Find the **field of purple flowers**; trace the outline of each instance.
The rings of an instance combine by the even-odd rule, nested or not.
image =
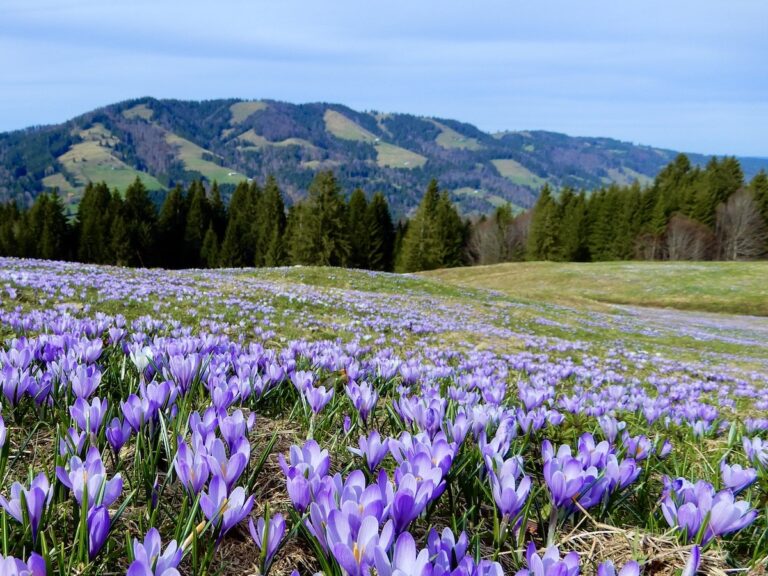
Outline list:
[[[543,576],[669,574],[765,574],[768,564],[768,348],[759,326],[696,320],[695,313],[644,314],[639,308],[600,312],[515,300],[497,293],[455,288],[415,277],[342,270],[302,268],[255,271],[181,271],[138,270],[0,258],[0,546],[0,575],[113,574],[168,576],[179,574],[300,574],[406,576]]]

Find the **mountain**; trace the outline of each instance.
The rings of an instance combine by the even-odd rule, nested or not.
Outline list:
[[[610,183],[648,182],[678,153],[604,138],[584,138],[543,131],[523,131],[488,134],[469,124],[447,119],[374,112],[359,112],[338,104],[316,103],[299,105],[276,101],[213,100],[200,102],[143,98],[106,106],[63,123],[0,134],[0,202],[14,200],[27,204],[44,189],[58,187],[68,205],[76,205],[88,181],[103,181],[122,190],[138,176],[159,198],[167,188],[199,178],[218,182],[225,195],[246,177],[261,181],[273,173],[291,202],[302,197],[317,170],[333,169],[346,191],[359,186],[368,192],[383,191],[396,214],[408,213],[418,202],[429,180],[435,176],[466,212],[486,212],[508,202],[522,208],[531,207],[544,183],[589,190]],[[747,178],[768,166],[768,159],[739,158]],[[693,154],[689,157],[694,164],[705,164],[709,157]]]

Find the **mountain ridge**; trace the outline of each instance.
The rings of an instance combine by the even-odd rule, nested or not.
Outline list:
[[[333,169],[346,191],[359,186],[369,193],[383,191],[397,215],[412,211],[431,177],[437,178],[465,213],[483,213],[508,202],[522,209],[532,206],[542,185],[591,189],[614,183],[649,182],[678,152],[604,137],[578,137],[542,130],[507,131],[491,134],[460,120],[373,111],[357,111],[342,104],[322,102],[295,104],[273,100],[223,99],[196,101],[142,97],[101,107],[62,123],[0,133],[0,200],[27,203],[46,189],[59,188],[67,204],[75,205],[88,181],[102,181],[121,189],[137,177],[158,194],[177,184],[185,185],[195,178],[218,182],[226,195],[240,180],[253,178],[260,182],[273,173],[290,202],[302,198],[317,170]],[[768,166],[768,159],[739,157],[748,178]],[[688,154],[693,164],[704,165],[711,156]]]

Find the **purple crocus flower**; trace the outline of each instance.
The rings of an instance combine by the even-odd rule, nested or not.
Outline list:
[[[84,431],[94,436],[98,435],[103,423],[108,407],[108,401],[95,397],[90,403],[85,399],[78,397],[75,401],[73,405],[69,407],[69,411],[72,418],[78,426],[80,430]]]
[[[192,498],[201,491],[208,479],[210,470],[206,455],[189,448],[180,435],[177,442],[178,448],[176,456],[174,460],[174,468],[180,481]]]
[[[490,469],[489,474],[493,498],[504,520],[510,521],[517,517],[525,504],[531,488],[531,479],[523,474],[517,458],[509,458],[498,470]]]
[[[331,400],[334,394],[334,389],[327,390],[324,386],[319,386],[317,387],[310,387],[304,390],[304,395],[313,413],[318,414]]]
[[[180,576],[177,568],[183,557],[183,550],[179,548],[175,540],[170,541],[163,553],[160,535],[156,528],[151,528],[147,533],[142,544],[137,539],[133,539],[133,552],[134,560],[130,566],[126,576]]]
[[[346,385],[345,390],[353,405],[358,412],[363,422],[367,422],[369,415],[374,409],[379,397],[378,393],[371,385],[366,382],[357,383],[351,380],[350,383]]]
[[[362,436],[359,437],[359,448],[349,447],[348,450],[352,453],[365,459],[366,465],[369,471],[373,472],[387,455],[389,448],[389,437],[382,440],[378,430],[374,430],[369,433],[368,437]]]
[[[88,399],[95,391],[101,381],[102,375],[94,365],[89,366],[81,365],[75,368],[69,375],[69,379],[71,386],[73,392],[77,398],[81,398]]]
[[[764,442],[757,436],[751,439],[745,436],[742,439],[744,451],[749,461],[753,463],[753,465],[768,468],[768,441]]]
[[[106,437],[113,451],[117,454],[131,436],[131,427],[129,423],[124,420],[121,422],[118,417],[114,417],[106,429]]]
[[[736,495],[748,487],[756,481],[757,477],[757,471],[752,468],[744,468],[740,464],[728,465],[723,459],[720,466],[723,486],[732,490],[733,494]]]
[[[106,471],[97,447],[91,447],[84,462],[77,456],[73,456],[69,462],[69,473],[62,467],[57,467],[56,476],[64,485],[72,491],[78,503],[82,504],[83,493],[87,486],[88,508],[98,505],[109,506],[116,501],[122,491],[123,483],[120,472],[112,480],[107,480]]]
[[[393,548],[391,561],[386,551],[381,547],[376,547],[374,555],[377,576],[430,576],[432,572],[429,549],[425,548],[417,553],[415,540],[409,532],[404,532],[397,539]]]
[[[216,438],[213,442],[207,456],[208,465],[212,475],[218,476],[225,480],[228,490],[231,490],[244,471],[250,457],[250,444],[245,437],[241,437],[236,443],[233,453],[228,457],[224,444],[220,439]]]
[[[111,523],[107,507],[103,505],[99,505],[90,509],[87,515],[88,541],[88,549],[89,559],[93,560],[101,549],[106,541],[110,531]]]
[[[44,512],[50,503],[53,493],[45,473],[40,472],[32,481],[28,490],[17,481],[11,487],[11,496],[9,500],[0,495],[0,505],[6,512],[20,523],[24,524],[24,513],[22,509],[22,494],[26,503],[27,517],[29,519],[33,542],[36,542],[37,537]]]
[[[245,490],[240,486],[228,493],[226,482],[219,476],[214,476],[211,481],[208,492],[203,492],[200,499],[200,505],[206,518],[221,529],[221,536],[245,518],[251,511],[254,501],[253,496],[245,497]]]
[[[556,456],[544,461],[543,474],[551,495],[553,504],[559,508],[571,504],[574,496],[578,495],[584,485],[583,471],[581,462],[574,458],[569,456],[565,456],[562,458]]]
[[[630,561],[625,564],[621,570],[617,573],[612,561],[608,560],[598,565],[597,576],[639,576],[640,572],[640,565],[635,561]]]
[[[3,448],[5,445],[7,437],[7,429],[3,419],[1,415],[0,416],[0,448]]]
[[[700,549],[698,545],[694,545],[691,551],[691,556],[690,556],[682,573],[681,572],[681,576],[696,576],[699,567],[700,561]]]
[[[531,542],[528,547],[526,553],[526,558],[527,568],[517,572],[515,576],[578,576],[580,572],[579,557],[576,552],[570,552],[561,560],[557,546],[551,546],[546,549],[543,556],[539,557],[536,550],[535,544]]]
[[[26,563],[20,560],[10,556],[6,557],[0,556],[0,575],[5,576],[46,576],[47,572],[47,568],[45,560],[39,555],[33,552]]]
[[[249,522],[249,531],[258,548],[261,552],[263,560],[262,569],[262,574],[266,574],[274,556],[278,549],[284,536],[286,527],[284,517],[280,514],[275,514],[269,518],[268,524],[262,516],[258,519],[255,526],[252,519]]]
[[[330,512],[327,530],[327,540],[332,554],[342,568],[350,576],[360,576],[367,575],[374,562],[375,553],[377,548],[388,550],[391,545],[393,537],[393,529],[392,522],[388,520],[379,533],[379,520],[374,516],[367,516],[362,520],[358,531],[354,533],[346,515],[337,509]]]
[[[236,451],[236,446],[246,435],[249,428],[248,423],[245,418],[242,411],[238,409],[231,414],[218,419],[218,424],[221,435],[226,442],[231,453]],[[255,414],[251,413],[251,417],[255,417]]]
[[[665,477],[665,494],[661,503],[662,513],[670,526],[679,528],[690,543],[701,530],[703,521],[709,518],[702,537],[702,544],[706,544],[716,536],[722,536],[740,530],[753,522],[758,513],[744,500],[736,502],[732,490],[726,489],[716,493],[712,485],[704,481],[693,484],[682,478],[672,481]]]
[[[64,456],[78,456],[82,454],[85,447],[85,442],[87,438],[87,434],[84,432],[79,432],[74,428],[70,428],[65,435],[59,438],[59,455]]]
[[[322,450],[315,440],[308,440],[302,447],[292,445],[289,454],[289,465],[281,453],[278,458],[281,467],[287,475],[289,467],[295,467],[303,475],[308,478],[315,476],[319,478],[324,476],[328,473],[330,466],[330,460],[327,448]]]

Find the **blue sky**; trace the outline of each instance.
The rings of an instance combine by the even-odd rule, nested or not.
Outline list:
[[[340,0],[331,2],[238,0],[210,2],[165,0],[121,2],[82,0],[1,0],[0,27],[0,131],[62,121],[99,106],[138,96],[202,99],[221,97],[270,98],[294,102],[333,101],[361,109],[446,117],[470,122],[485,130],[548,129],[575,135],[608,136],[634,142],[693,152],[768,156],[768,2],[761,0],[617,0],[547,0],[401,1],[373,2]]]

